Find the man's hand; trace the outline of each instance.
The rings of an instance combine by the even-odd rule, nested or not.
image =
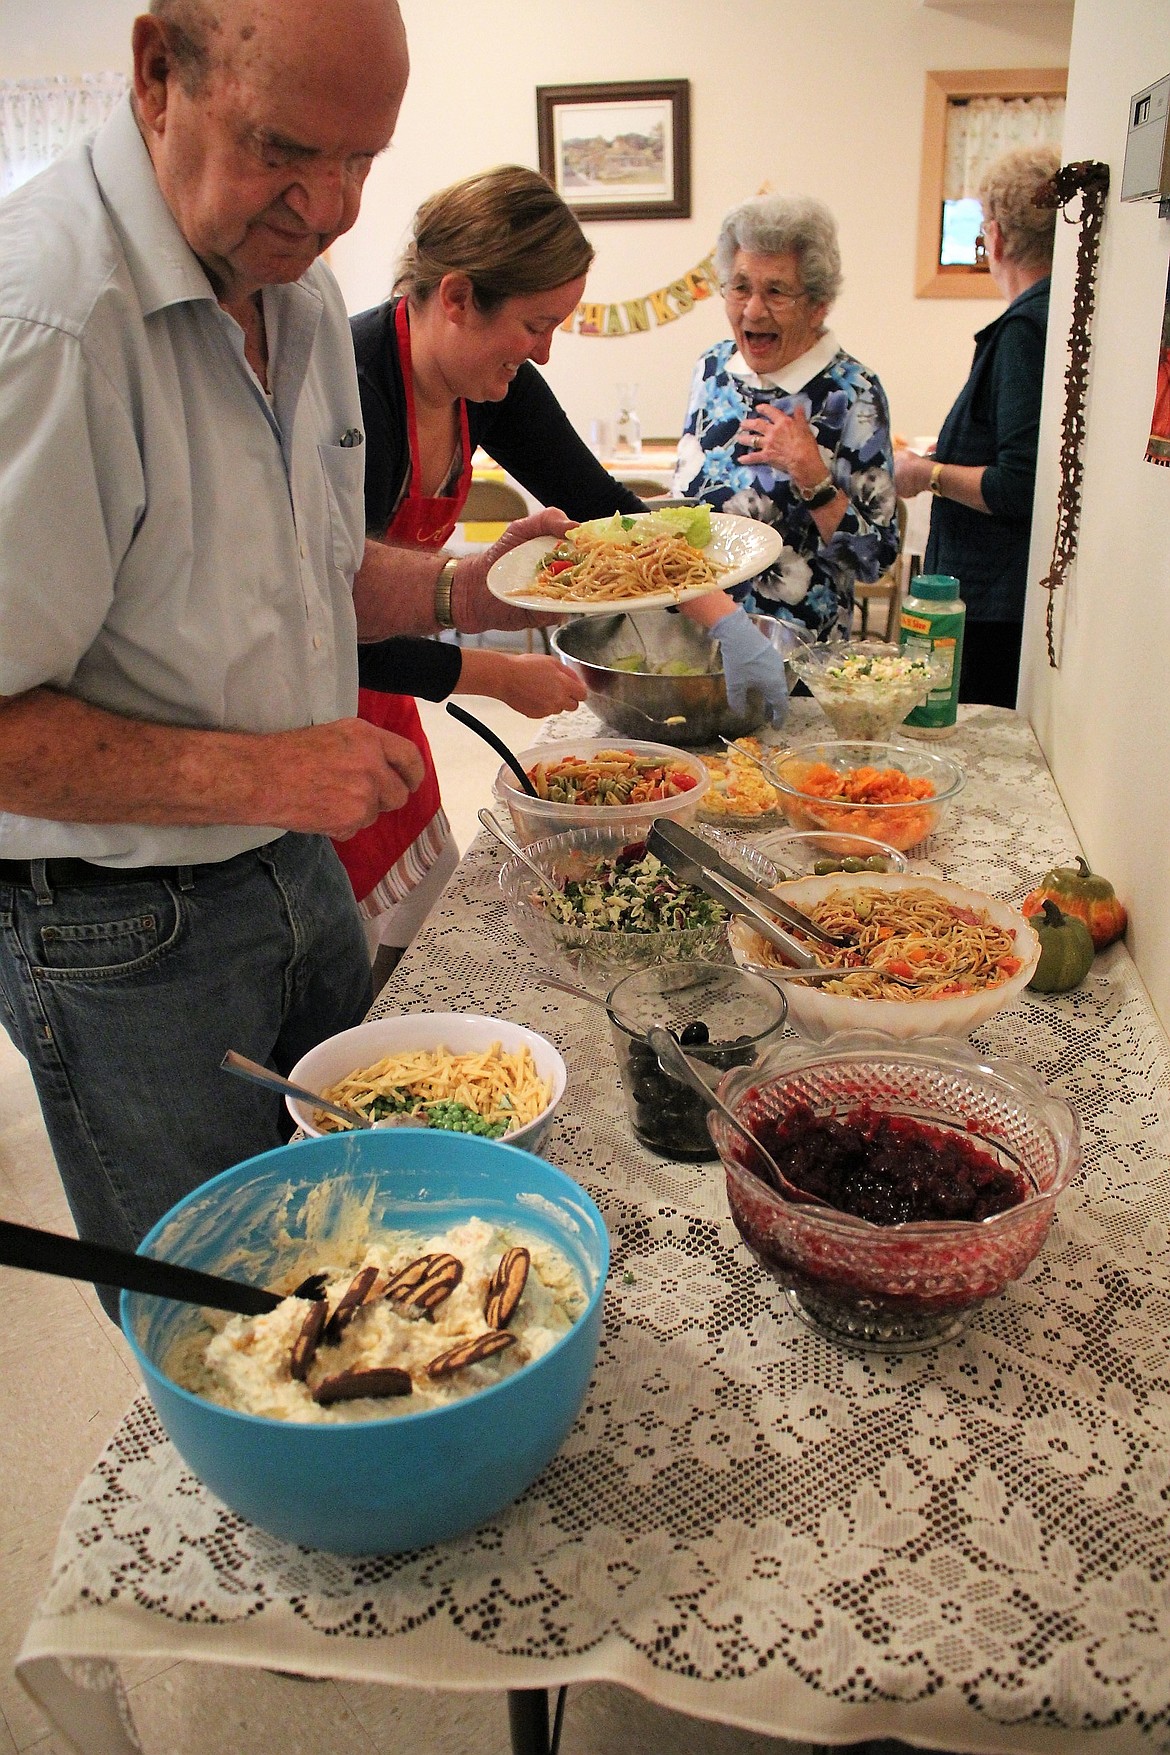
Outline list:
[[[354,718],[284,732],[254,733],[185,728],[126,718],[54,690],[42,688],[0,701],[0,810],[56,821],[97,824],[130,822],[171,826],[233,825],[264,826],[346,838],[384,811],[400,808],[423,779],[422,757],[411,742]]]
[[[275,735],[265,741],[271,744],[271,796],[261,807],[258,819],[289,830],[326,834],[335,839],[346,839],[387,811],[399,810],[422,781],[424,770],[420,751],[408,740],[358,719],[346,719]]]
[[[497,542],[481,554],[464,557],[455,571],[451,594],[452,615],[457,629],[465,633],[478,633],[491,629],[523,629],[528,627],[553,625],[565,618],[561,615],[534,613],[507,604],[494,596],[487,588],[487,574],[494,562],[511,549],[536,537],[545,536],[561,537],[573,522],[559,509],[547,508],[538,513],[511,523]]]

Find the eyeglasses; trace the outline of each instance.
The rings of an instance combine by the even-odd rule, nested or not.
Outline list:
[[[984,233],[980,231],[976,236],[974,242],[974,263],[976,267],[986,267],[988,258]]]
[[[776,285],[754,287],[748,282],[738,279],[722,284],[721,291],[727,303],[735,307],[744,307],[754,294],[758,296],[765,307],[776,313],[781,313],[789,309],[807,295],[805,288],[795,291]]]

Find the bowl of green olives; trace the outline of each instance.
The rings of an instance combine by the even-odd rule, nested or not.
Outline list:
[[[904,873],[908,862],[901,853],[891,846],[876,839],[832,831],[778,831],[753,839],[753,847],[776,867],[781,879],[832,875],[836,873]]]
[[[787,1017],[787,998],[776,984],[730,965],[695,962],[655,965],[629,973],[611,989],[606,1002],[625,1105],[633,1131],[641,1143],[658,1154],[680,1160],[714,1159],[718,1156],[707,1127],[707,1109],[699,1095],[664,1072],[645,1037],[656,1025],[672,1031],[713,1089],[729,1068],[749,1066],[778,1038]]]

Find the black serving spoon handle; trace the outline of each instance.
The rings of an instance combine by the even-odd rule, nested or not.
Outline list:
[[[524,792],[531,797],[538,797],[536,789],[516,756],[491,728],[469,712],[449,700],[446,704],[447,713],[476,733],[497,752],[515,775]]]
[[[246,1315],[270,1313],[283,1301],[281,1295],[262,1288],[111,1246],[0,1220],[0,1265],[97,1283]]]

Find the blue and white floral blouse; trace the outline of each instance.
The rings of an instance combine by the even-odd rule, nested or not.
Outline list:
[[[775,566],[732,593],[750,608],[804,624],[824,639],[837,627],[848,633],[851,625],[854,581],[875,581],[895,562],[899,545],[887,398],[877,377],[843,350],[828,331],[811,349],[777,373],[760,377],[747,366],[730,338],[701,354],[694,373],[672,488],[675,494],[704,499],[717,511],[749,516],[779,527],[786,544]],[[803,408],[833,479],[850,502],[834,536],[826,543],[787,475],[770,465],[741,462],[735,436],[742,422],[762,402],[788,413]]]

